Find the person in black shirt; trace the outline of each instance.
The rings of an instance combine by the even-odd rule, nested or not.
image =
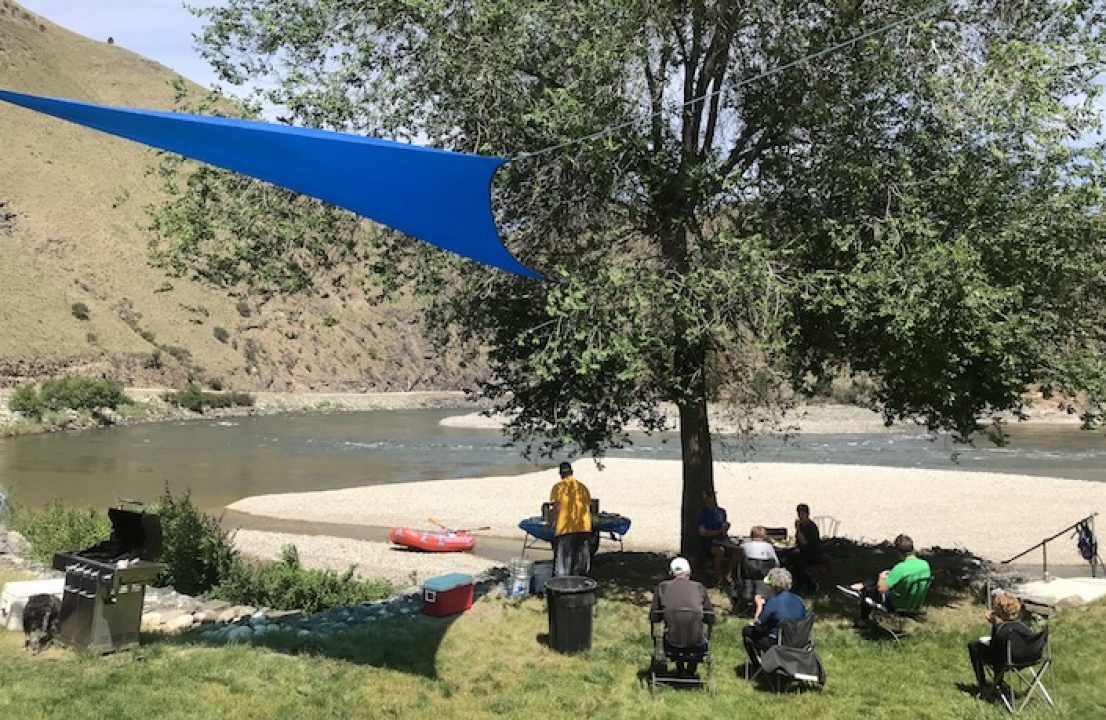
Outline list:
[[[1027,639],[1034,633],[1020,618],[1021,610],[1021,602],[1015,596],[1005,593],[1000,593],[993,599],[993,609],[986,612],[984,617],[992,626],[990,637],[974,640],[968,643],[969,656],[976,677],[980,696],[986,690],[985,665],[996,667],[1002,665],[1007,660],[1007,646],[1011,637],[1017,635]]]
[[[795,525],[796,548],[784,559],[784,566],[792,573],[795,593],[803,594],[814,591],[816,586],[807,569],[823,562],[820,533],[817,524],[811,519],[809,506],[804,503],[797,506],[797,517]]]

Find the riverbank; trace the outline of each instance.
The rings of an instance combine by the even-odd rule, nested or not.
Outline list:
[[[1005,474],[858,466],[719,462],[714,469],[720,503],[727,508],[735,533],[744,533],[754,524],[791,527],[796,503],[808,502],[814,515],[829,515],[841,520],[839,534],[861,542],[881,542],[903,532],[912,536],[918,546],[963,549],[996,562],[1007,559],[1089,514],[1106,508],[1106,483]],[[384,527],[395,525],[428,526],[428,516],[454,527],[491,527],[482,536],[523,539],[517,522],[537,513],[557,475],[552,466],[550,470],[514,476],[458,479],[314,492],[256,496],[231,503],[229,510],[261,517],[294,519],[305,522]],[[589,460],[576,463],[577,474],[606,511],[622,513],[633,521],[624,541],[627,550],[675,553],[679,546],[680,464],[679,460],[608,459],[600,471]],[[1049,545],[1049,563],[1080,564],[1075,542],[1062,538]],[[250,554],[255,537],[245,536],[241,548]],[[356,555],[348,554],[346,564],[358,562]]]

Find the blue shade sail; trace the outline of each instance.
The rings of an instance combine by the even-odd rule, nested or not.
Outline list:
[[[540,279],[541,275],[524,266],[505,249],[496,229],[490,201],[491,180],[505,159],[444,151],[342,133],[261,122],[149,110],[111,107],[59,98],[48,98],[0,90],[0,100],[243,174],[334,204],[453,253],[521,276]]]

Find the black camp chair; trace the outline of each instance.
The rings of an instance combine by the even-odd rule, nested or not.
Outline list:
[[[780,621],[777,643],[762,651],[757,652],[758,663],[753,671],[748,662],[745,667],[746,678],[754,681],[762,676],[770,688],[779,695],[789,685],[796,685],[800,691],[810,687],[822,687],[825,683],[825,673],[821,661],[814,650],[812,635],[815,616],[810,614],[799,620],[785,619]]]
[[[989,677],[989,691],[992,697],[1000,700],[1011,714],[1019,713],[1033,697],[1038,696],[1053,707],[1054,701],[1045,683],[1046,675],[1051,680],[1052,657],[1049,636],[1049,628],[1046,624],[1043,629],[1028,638],[1013,634],[1006,643],[1006,655],[1004,663],[998,666],[984,665]]]
[[[738,569],[739,576],[731,591],[735,611],[741,611],[748,610],[752,605],[755,596],[769,570],[779,565],[771,560],[758,560],[743,558]],[[763,595],[763,588],[760,589]]]
[[[653,649],[649,672],[650,691],[654,694],[659,685],[701,687],[711,691],[713,687],[713,660],[710,647],[713,617],[708,618],[699,610],[681,609],[675,611],[675,622],[692,630],[690,634],[680,633],[701,641],[689,646],[678,646],[670,643],[667,624],[663,622],[651,622],[650,627]],[[672,664],[696,663],[701,669],[692,674],[680,674]]]

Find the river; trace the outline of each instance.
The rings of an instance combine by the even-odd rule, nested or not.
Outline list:
[[[448,478],[517,474],[552,467],[552,461],[529,462],[495,430],[445,427],[439,421],[462,410],[390,410],[384,411],[296,414],[136,425],[70,433],[19,436],[0,440],[0,485],[19,503],[37,507],[58,497],[68,503],[107,508],[124,498],[153,501],[168,487],[176,494],[188,490],[197,506],[211,513],[238,499],[252,495]],[[777,439],[763,439],[751,453],[723,440],[716,449],[716,459],[875,465],[1016,473],[1106,481],[1106,441],[1101,432],[1084,432],[1071,425],[1025,424],[1011,427],[1011,444],[1001,448],[985,441],[963,446],[910,427],[899,432],[872,434],[808,434],[785,443]],[[678,458],[679,442],[674,434],[638,438],[633,448],[614,454],[654,458]]]

